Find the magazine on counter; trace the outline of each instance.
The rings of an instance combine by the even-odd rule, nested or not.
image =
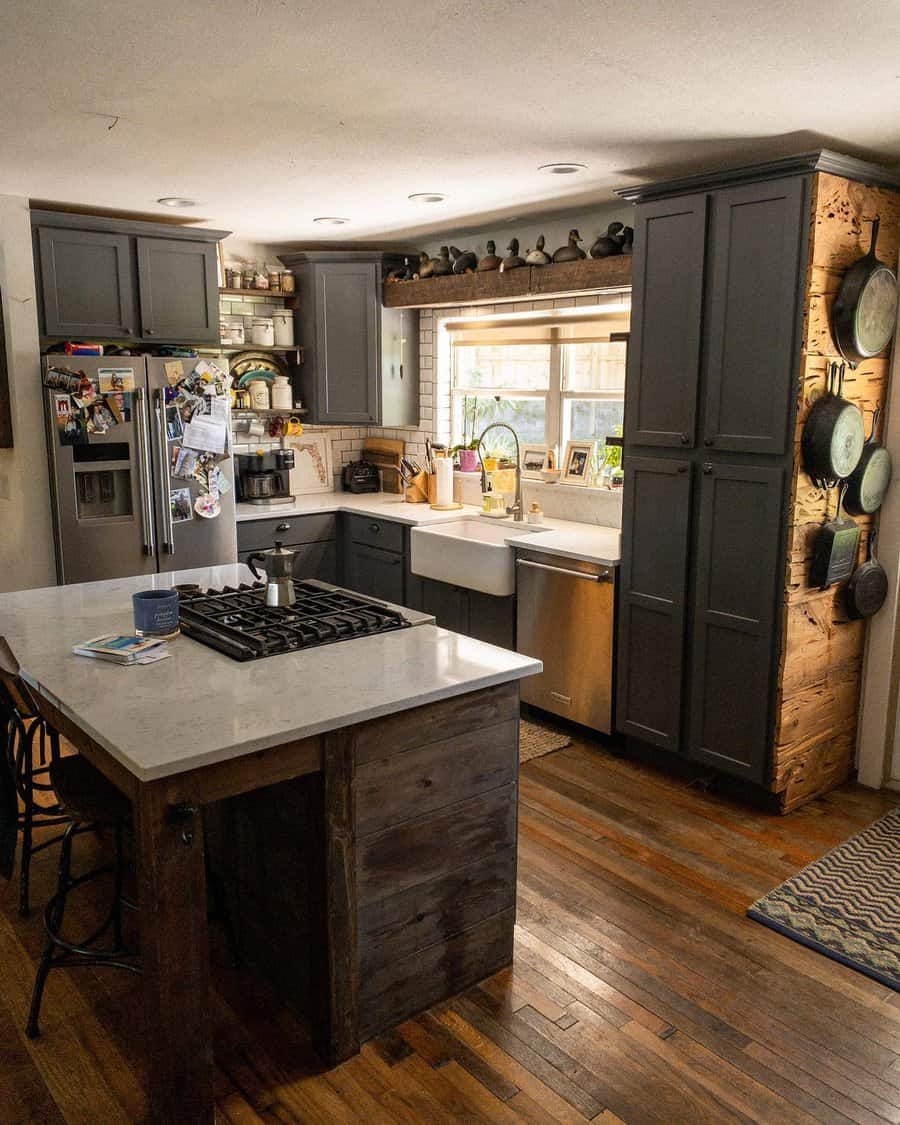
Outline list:
[[[72,650],[74,654],[105,660],[125,665],[152,663],[170,656],[166,640],[136,636],[108,635],[95,638],[75,645]]]

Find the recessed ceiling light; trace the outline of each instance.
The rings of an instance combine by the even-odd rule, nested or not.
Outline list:
[[[313,222],[320,225],[338,226],[346,224],[350,222],[350,218],[330,216],[315,217]]]
[[[547,174],[564,175],[576,174],[588,168],[585,164],[573,162],[565,162],[563,163],[552,163],[543,165],[538,168],[538,171]]]
[[[436,192],[423,192],[412,194],[408,196],[409,200],[416,202],[434,204],[439,203],[444,201],[446,197],[444,194]]]
[[[197,205],[196,201],[192,199],[183,197],[162,197],[157,200],[158,204],[173,208],[179,208],[192,207]]]

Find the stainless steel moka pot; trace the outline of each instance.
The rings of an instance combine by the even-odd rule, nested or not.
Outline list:
[[[294,604],[296,599],[293,582],[293,566],[296,552],[285,548],[280,541],[276,541],[273,549],[250,556],[246,561],[255,578],[261,580],[263,576],[254,564],[259,561],[263,568],[266,583],[265,600],[267,606],[288,606]]]

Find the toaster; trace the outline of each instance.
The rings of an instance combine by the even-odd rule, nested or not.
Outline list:
[[[361,460],[344,465],[341,476],[343,490],[352,493],[365,493],[378,492],[380,488],[379,470],[374,464]]]

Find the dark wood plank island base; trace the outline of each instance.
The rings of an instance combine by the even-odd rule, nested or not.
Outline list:
[[[154,1122],[213,1122],[204,850],[226,882],[226,904],[244,958],[274,981],[286,1002],[308,1018],[324,1059],[333,1065],[357,1053],[361,1042],[488,976],[511,961],[515,915],[519,689],[516,681],[480,690],[158,781],[142,782],[120,769],[110,755],[45,699],[45,716],[85,755],[133,798],[135,813],[151,1109]]]

